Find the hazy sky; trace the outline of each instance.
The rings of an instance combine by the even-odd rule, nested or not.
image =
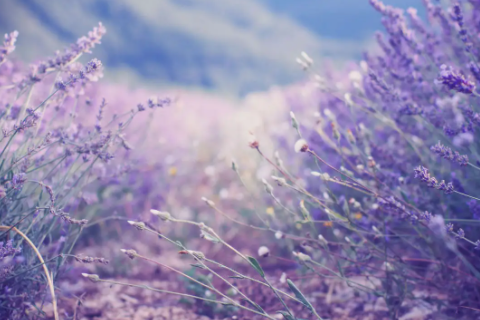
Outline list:
[[[110,79],[135,85],[147,83],[152,86],[176,86],[198,88],[236,95],[255,90],[263,90],[272,85],[290,83],[304,77],[293,60],[300,51],[305,50],[316,60],[329,58],[337,62],[358,58],[363,50],[372,44],[372,33],[381,27],[379,14],[368,4],[368,0],[109,0],[0,0],[0,32],[4,33],[15,29],[20,32],[17,56],[30,62],[40,57],[49,56],[88,31],[101,20],[107,28],[107,34],[101,46],[94,50],[94,56],[102,60],[108,68],[106,74]],[[384,2],[405,8],[411,6],[421,8],[421,0],[391,0]]]

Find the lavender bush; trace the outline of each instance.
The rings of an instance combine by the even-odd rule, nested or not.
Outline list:
[[[479,52],[479,1],[453,2],[447,6],[424,0],[428,20],[423,21],[412,7],[405,11],[370,0],[372,7],[380,13],[386,32],[376,34],[378,48],[364,54],[364,60],[339,71],[317,71],[316,63],[304,52],[297,60],[310,79],[306,82],[260,98],[271,107],[260,111],[260,118],[250,119],[257,107],[250,99],[237,112],[216,113],[219,133],[227,126],[225,137],[193,149],[189,140],[181,140],[171,128],[172,147],[163,146],[171,158],[151,161],[140,152],[153,149],[151,140],[135,156],[126,138],[133,116],[173,103],[174,98],[150,100],[105,123],[108,101],[102,103],[102,87],[88,88],[98,79],[102,64],[95,59],[82,66],[74,60],[97,44],[104,31],[101,25],[69,50],[48,61],[35,64],[27,77],[7,56],[12,52],[17,33],[7,35],[0,58],[0,85],[5,93],[0,96],[3,105],[2,198],[1,226],[4,230],[1,249],[3,298],[0,312],[7,317],[20,318],[42,309],[43,299],[55,299],[55,284],[67,258],[84,263],[93,262],[104,264],[117,255],[110,249],[107,257],[81,256],[72,251],[85,228],[113,219],[129,218],[123,226],[131,226],[133,234],[151,247],[161,246],[163,255],[131,245],[126,235],[118,239],[125,257],[126,277],[106,276],[88,271],[82,276],[96,283],[136,287],[180,297],[180,302],[209,318],[242,317],[246,319],[480,319],[480,231],[480,198],[475,192],[480,169],[479,148],[476,132],[479,120],[477,83],[480,79]],[[134,265],[144,270],[146,262],[186,281],[177,289],[160,288],[133,281]],[[80,127],[74,114],[91,105],[97,106],[96,118],[85,117]],[[248,144],[239,145],[238,132],[245,129],[244,117],[252,128]],[[110,237],[109,225],[103,226],[101,238]],[[224,158],[231,153],[236,155],[227,168]],[[153,137],[140,135],[135,145]],[[96,98],[88,101],[83,96],[89,92]],[[196,134],[214,127],[210,123]],[[183,259],[174,259],[175,248]]]
[[[113,110],[101,92],[95,90],[96,82],[102,77],[103,67],[100,61],[93,59],[84,64],[80,63],[82,56],[90,52],[101,40],[106,31],[101,23],[92,31],[62,52],[58,51],[54,57],[36,62],[27,69],[10,58],[15,46],[17,31],[7,34],[0,52],[0,104],[2,108],[0,118],[2,130],[0,176],[0,228],[2,241],[1,256],[1,281],[0,318],[5,319],[19,319],[42,316],[43,304],[51,304],[55,320],[59,318],[55,286],[56,280],[62,273],[64,263],[70,260],[85,263],[109,263],[106,258],[74,255],[72,251],[82,234],[104,221],[112,218],[119,219],[126,209],[124,199],[130,190],[125,190],[125,186],[132,186],[138,200],[152,199],[152,194],[144,167],[144,157],[131,155],[132,147],[126,138],[131,122],[141,113],[153,114],[155,109],[166,107],[173,103],[172,98],[136,100],[145,104],[119,105]],[[131,175],[141,178],[134,184],[128,182]],[[159,204],[159,197],[153,197],[152,203]],[[105,200],[105,190],[109,190],[109,198]]]

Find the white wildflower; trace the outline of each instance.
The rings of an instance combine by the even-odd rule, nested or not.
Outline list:
[[[270,252],[268,248],[269,247],[263,246],[262,246],[258,248],[258,256],[262,257],[266,257],[268,256]]]
[[[305,152],[309,149],[308,144],[304,139],[300,139],[295,143],[294,148],[295,152],[297,153],[301,152]]]

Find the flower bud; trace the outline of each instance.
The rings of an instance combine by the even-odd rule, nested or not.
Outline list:
[[[352,144],[356,144],[356,139],[351,130],[349,129],[347,129],[347,140]]]
[[[287,184],[286,180],[285,179],[285,178],[275,176],[271,176],[272,179],[276,182],[278,186],[286,186]]]
[[[313,64],[313,60],[309,57],[307,53],[302,51],[301,54],[302,58],[304,59],[308,66],[312,65]]]
[[[142,222],[128,221],[129,224],[136,227],[138,230],[142,230],[141,231],[146,229],[146,227],[145,223]]]
[[[166,221],[167,221],[171,219],[171,217],[170,213],[156,210],[155,209],[151,209],[150,212],[154,215],[158,216],[161,220]]]
[[[180,253],[178,254],[188,254],[193,255],[196,259],[201,260],[205,259],[205,256],[203,252],[190,250],[182,250],[178,252]]]
[[[338,141],[340,140],[341,136],[336,124],[333,122],[331,122],[332,133],[335,140],[336,139]]]
[[[294,148],[295,152],[297,153],[302,152],[306,152],[309,148],[308,144],[304,139],[300,139],[295,143]]]
[[[345,103],[349,106],[353,106],[354,104],[353,99],[352,101],[351,94],[349,93],[345,93],[344,95]]]
[[[308,69],[308,67],[309,67],[307,63],[301,59],[297,57],[295,61],[301,66],[304,71]]]
[[[301,252],[295,252],[294,250],[293,255],[296,256],[300,261],[304,262],[312,260],[310,256],[305,254]]]
[[[202,197],[201,200],[202,200],[208,205],[211,207],[215,207],[215,203],[212,201],[204,197]]]
[[[256,138],[253,134],[253,133],[250,132],[249,145],[250,147],[254,149],[258,149],[259,145],[259,143]]]
[[[328,243],[328,242],[320,233],[318,236],[318,239],[320,242],[321,243],[324,245],[327,245]]]
[[[369,156],[367,162],[368,167],[370,168],[374,168],[376,165],[376,163],[374,159],[372,158],[374,157]]]
[[[273,187],[264,179],[262,179],[262,181],[264,185],[265,189],[267,192],[268,193],[272,195],[273,195]]]
[[[290,114],[292,125],[292,126],[294,129],[298,129],[299,127],[298,121],[297,121],[295,116],[293,112],[291,110]]]
[[[133,259],[138,256],[138,254],[135,250],[131,249],[127,250],[128,249],[121,249],[121,252],[125,253],[129,258]]]
[[[92,274],[82,273],[82,276],[87,278],[93,282],[98,282],[100,279],[98,275],[94,274]]]
[[[305,204],[304,200],[301,200],[300,203],[300,210],[305,221],[310,221],[310,214],[306,207],[305,208]]]
[[[260,246],[262,247],[259,247],[258,252],[258,256],[262,257],[266,257],[268,256],[270,252],[268,248],[269,247],[264,246]]]
[[[281,159],[278,151],[275,151],[274,155],[276,164],[280,167],[283,167],[283,161]]]
[[[328,173],[322,173],[320,177],[321,177],[322,180],[327,181],[331,179],[331,178]]]

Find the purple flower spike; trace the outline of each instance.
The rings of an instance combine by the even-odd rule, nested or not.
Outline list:
[[[435,188],[435,189],[444,191],[446,194],[450,194],[454,192],[454,187],[452,183],[451,182],[447,183],[443,180],[442,180],[439,184],[437,179],[436,178],[431,176],[427,168],[426,168],[422,166],[419,166],[414,169],[415,177],[426,183],[427,186],[431,188]]]
[[[14,31],[8,34],[5,34],[5,39],[2,47],[0,47],[0,64],[1,64],[6,61],[6,57],[10,54],[15,50],[15,45],[18,35],[18,31]]]
[[[10,256],[17,254],[21,252],[21,249],[15,249],[13,246],[12,240],[10,240],[5,243],[1,242],[0,243],[0,261],[5,258],[5,257]]]
[[[461,166],[465,166],[467,165],[469,160],[467,155],[461,155],[457,152],[452,151],[451,148],[445,146],[439,142],[438,143],[430,148],[432,152],[443,157],[445,159],[456,162]]]
[[[467,79],[466,79],[464,75],[455,72],[451,67],[444,65],[440,67],[441,70],[437,79],[437,82],[443,85],[450,90],[453,90],[461,93],[468,94],[472,94],[475,88],[475,84]]]
[[[480,250],[480,240],[477,240],[475,243],[475,248],[473,249],[477,250]]]

